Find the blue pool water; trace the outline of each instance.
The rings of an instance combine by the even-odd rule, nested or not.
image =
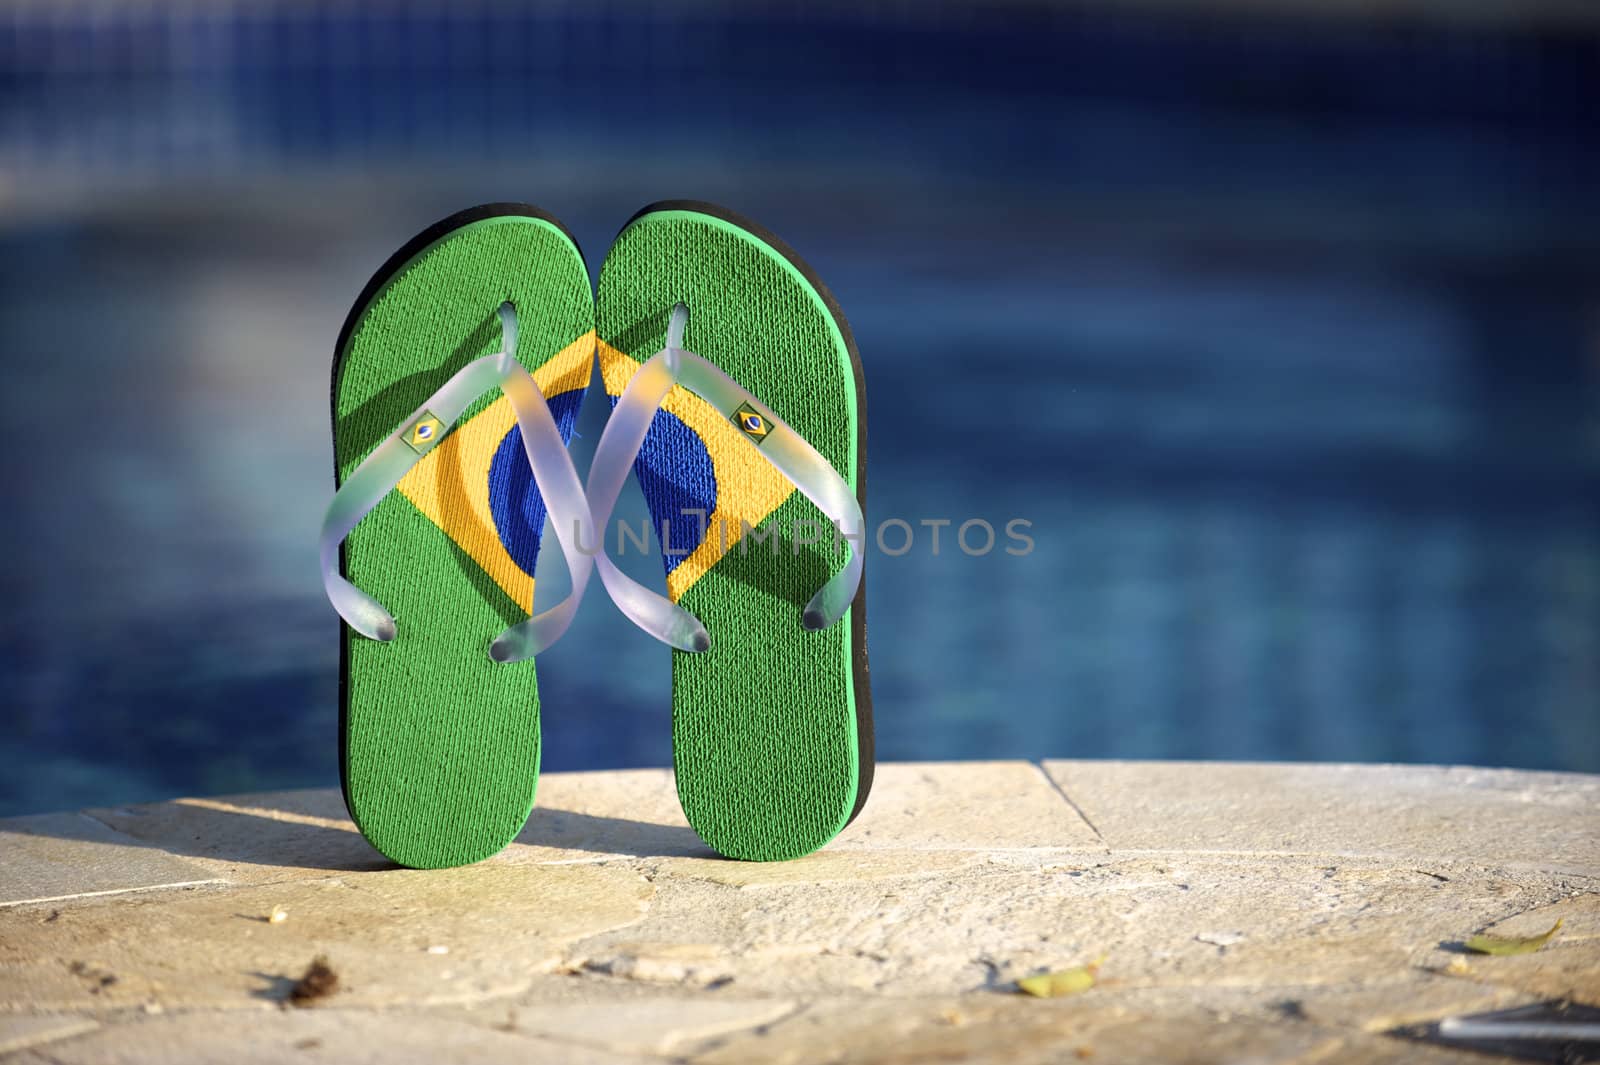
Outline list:
[[[1024,557],[927,550],[869,557],[870,649],[881,758],[1071,757],[1398,760],[1600,770],[1600,153],[1581,101],[1600,99],[1596,41],[1522,32],[1115,15],[991,16],[949,6],[939,18],[821,19],[710,8],[678,16],[528,15],[530,48],[494,64],[436,62],[431,86],[404,72],[498,40],[493,5],[419,26],[413,8],[174,27],[212,45],[172,68],[141,61],[137,25],[86,86],[38,61],[56,29],[12,29],[0,108],[38,118],[0,132],[19,204],[0,223],[0,432],[12,518],[0,531],[0,662],[5,680],[0,815],[173,794],[335,784],[337,627],[318,585],[313,536],[332,486],[326,399],[331,348],[350,301],[387,253],[431,220],[477,201],[526,198],[564,217],[596,267],[613,232],[645,201],[684,195],[721,201],[766,223],[808,256],[852,319],[869,395],[869,519],[1027,521],[1036,548]],[[668,656],[595,594],[567,639],[539,661],[548,770],[670,764]],[[606,408],[590,395],[573,452],[584,466]],[[190,139],[154,144],[192,104]],[[659,561],[634,555],[627,568],[659,582]],[[573,54],[592,55],[602,77],[578,78]],[[148,137],[128,117],[155,97]],[[645,514],[632,488],[621,519]]]

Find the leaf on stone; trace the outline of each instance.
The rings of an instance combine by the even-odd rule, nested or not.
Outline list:
[[[1094,961],[1085,965],[1025,978],[1017,981],[1018,990],[1033,997],[1046,998],[1069,996],[1087,991],[1096,984],[1099,968],[1105,959],[1104,955]]]
[[[325,956],[318,955],[314,958],[301,978],[292,985],[289,991],[288,1000],[291,1005],[302,1007],[311,1005],[317,1001],[332,995],[339,989],[339,977]]]
[[[1488,935],[1478,935],[1466,941],[1464,945],[1467,949],[1479,953],[1494,955],[1515,955],[1532,953],[1540,949],[1554,937],[1562,924],[1562,919],[1558,919],[1550,929],[1540,935],[1528,937],[1504,937]]]

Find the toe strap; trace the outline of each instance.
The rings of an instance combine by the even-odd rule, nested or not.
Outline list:
[[[597,448],[588,481],[588,498],[595,523],[603,530],[659,405],[676,384],[690,390],[733,422],[755,449],[813,503],[833,525],[838,538],[850,543],[848,563],[822,586],[805,606],[801,620],[806,629],[824,629],[841,620],[854,598],[863,573],[864,517],[855,493],[821,453],[752,394],[711,362],[681,347],[685,311],[680,304],[670,322],[666,347],[639,367],[617,402]],[[601,542],[596,561],[608,593],[626,615],[647,632],[681,650],[696,651],[708,649],[711,637],[693,615],[623,574],[612,565]]]
[[[595,539],[594,522],[581,485],[549,407],[535,380],[515,357],[517,332],[515,309],[508,303],[500,308],[504,350],[469,363],[449,379],[371,453],[338,488],[324,516],[318,541],[323,586],[331,604],[351,628],[372,640],[393,640],[399,631],[395,619],[381,603],[339,573],[339,546],[356,526],[446,434],[469,406],[486,393],[500,389],[511,402],[535,483],[545,503],[571,576],[571,592],[562,602],[504,631],[490,646],[490,656],[501,663],[529,658],[558,640],[571,623],[593,567],[593,556],[579,545]]]

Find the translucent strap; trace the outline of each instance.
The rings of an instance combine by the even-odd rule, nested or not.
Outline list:
[[[338,547],[354,528],[443,437],[468,406],[489,391],[500,388],[511,403],[535,483],[546,506],[571,576],[571,592],[562,602],[502,632],[490,646],[490,657],[502,663],[527,659],[554,643],[569,627],[591,573],[593,558],[579,547],[585,537],[595,539],[594,523],[583,490],[542,392],[528,371],[515,359],[517,327],[514,307],[508,302],[500,307],[504,350],[473,361],[456,373],[367,457],[337,490],[325,515],[320,534],[320,560],[325,591],[336,611],[354,630],[374,640],[389,641],[398,632],[394,617],[375,599],[338,573]]]
[[[837,536],[854,542],[846,565],[813,596],[802,614],[802,624],[811,631],[827,628],[844,616],[859,586],[863,569],[864,517],[854,493],[826,459],[759,400],[708,360],[681,348],[687,310],[679,303],[669,322],[667,347],[644,363],[632,378],[614,408],[597,448],[588,479],[588,497],[595,525],[604,528],[659,405],[675,384],[684,386],[745,429],[746,439],[833,523]],[[608,593],[627,616],[652,636],[682,650],[703,651],[711,645],[703,625],[692,614],[622,574],[610,561],[601,542],[596,561]]]
[[[658,407],[675,383],[672,372],[659,359],[652,359],[635,373],[605,425],[588,473],[587,496],[596,527],[605,529]],[[697,652],[709,649],[710,639],[702,623],[691,613],[625,575],[609,559],[603,539],[598,542],[594,560],[608,594],[621,611],[641,629],[678,650]]]

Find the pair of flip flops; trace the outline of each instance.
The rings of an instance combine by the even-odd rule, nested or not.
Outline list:
[[[492,204],[452,215],[409,241],[371,279],[348,316],[334,354],[332,400],[337,491],[322,530],[323,583],[342,618],[340,761],[345,801],[356,824],[376,849],[407,867],[467,865],[496,853],[519,834],[532,809],[540,765],[541,711],[532,656],[562,634],[593,571],[626,614],[672,647],[673,745],[678,794],[691,827],[718,853],[751,861],[795,858],[828,843],[862,809],[874,765],[862,581],[863,379],[851,333],[832,296],[791,248],[757,225],[705,203],[663,202],[640,211],[620,232],[602,266],[596,295],[575,240],[553,217],[525,204]],[[605,556],[608,515],[631,468],[662,538],[666,598],[633,584]],[[584,486],[565,452],[596,360],[613,410]],[[569,599],[532,617],[535,570],[547,515],[573,577]]]

